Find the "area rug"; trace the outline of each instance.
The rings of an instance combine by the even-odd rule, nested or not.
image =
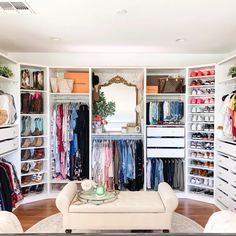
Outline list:
[[[62,226],[62,215],[63,214],[60,213],[53,215],[44,219],[40,221],[36,224],[26,231],[26,233],[64,233]],[[174,213],[172,223],[171,233],[199,233],[203,232],[203,228],[198,224],[192,220],[180,214],[176,213]],[[73,233],[92,233],[95,231],[81,231],[73,230]],[[118,231],[109,231],[109,233],[118,233]],[[130,231],[122,231],[122,233],[126,233],[129,234]],[[99,233],[104,232],[108,232],[106,231],[99,231]]]

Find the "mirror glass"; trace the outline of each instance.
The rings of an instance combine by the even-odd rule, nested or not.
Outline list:
[[[114,83],[107,86],[101,86],[100,91],[105,93],[104,94],[107,102],[111,101],[115,101],[116,107],[115,115],[107,117],[106,119],[108,123],[106,126],[106,131],[121,131],[121,127],[127,125],[127,123],[136,123],[136,111],[135,111],[137,99],[136,98],[137,94],[136,93],[136,87],[132,86],[129,86],[122,83]]]

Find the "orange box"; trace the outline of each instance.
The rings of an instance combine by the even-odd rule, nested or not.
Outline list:
[[[157,94],[158,92],[158,86],[146,86],[146,90],[147,94]]]
[[[87,72],[65,72],[64,75],[64,79],[67,79],[74,80],[74,83],[72,93],[89,93],[89,73]]]

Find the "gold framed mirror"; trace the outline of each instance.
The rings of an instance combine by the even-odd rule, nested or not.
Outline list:
[[[138,102],[138,90],[135,84],[130,83],[122,77],[118,75],[108,81],[104,84],[98,86],[99,93],[103,91],[107,101],[111,101],[115,102],[116,106],[116,110],[115,115],[108,117],[107,118],[108,123],[107,128],[108,131],[120,131],[122,127],[127,125],[127,123],[135,123],[137,126],[138,120],[138,114],[135,110]]]

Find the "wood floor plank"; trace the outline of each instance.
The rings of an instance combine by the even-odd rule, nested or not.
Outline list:
[[[43,219],[59,212],[55,204],[55,199],[48,199],[31,203],[22,205],[17,208],[14,213],[19,219],[21,223],[24,230],[25,231],[38,222]],[[215,212],[219,210],[215,205],[193,200],[187,199],[179,199],[179,205],[176,212],[181,214],[193,220],[204,227],[208,220],[211,215]]]

